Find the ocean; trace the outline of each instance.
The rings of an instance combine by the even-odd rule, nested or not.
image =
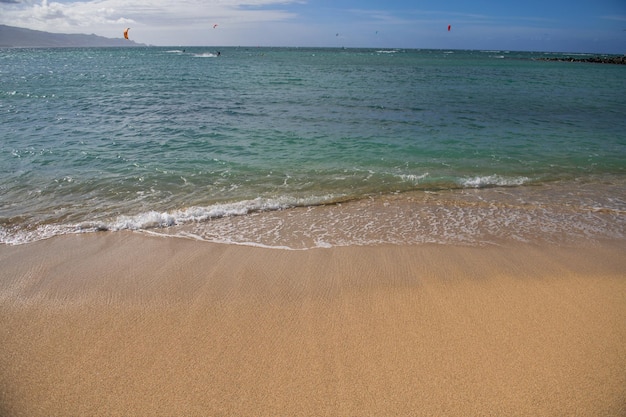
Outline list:
[[[122,230],[205,241],[293,249],[359,245],[418,244],[492,245],[507,242],[544,242],[565,245],[626,237],[626,70],[625,66],[539,60],[559,54],[501,51],[371,49],[146,47],[124,48],[0,49],[0,244],[15,245],[73,233],[114,233]]]

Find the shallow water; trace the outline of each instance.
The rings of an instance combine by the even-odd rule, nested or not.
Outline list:
[[[5,49],[0,56],[0,243],[16,244],[67,233],[128,229],[191,236],[205,240],[297,248],[337,245],[423,242],[481,244],[501,239],[558,241],[576,238],[623,238],[626,188],[626,74],[621,66],[535,61],[546,55],[503,51],[364,50],[260,48],[222,48],[188,48],[177,50],[162,48]]]

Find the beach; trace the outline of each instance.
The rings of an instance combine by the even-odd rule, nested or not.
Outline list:
[[[246,47],[214,47],[149,48],[19,48],[2,50],[0,97],[0,315],[0,416],[317,416],[626,416],[626,123],[624,66],[543,61],[569,55],[503,50]]]
[[[150,236],[132,231],[66,235],[18,246],[0,245],[0,416],[388,416],[392,415],[431,416],[626,416],[626,243],[616,240],[562,246],[515,242],[480,247],[453,245],[378,245],[286,250]]]

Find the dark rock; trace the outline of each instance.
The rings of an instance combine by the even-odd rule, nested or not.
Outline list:
[[[539,60],[544,61],[572,62],[602,63],[605,64],[617,64],[626,65],[626,56],[599,56],[580,58],[575,58],[568,56],[564,56],[562,57],[553,57],[539,58]]]

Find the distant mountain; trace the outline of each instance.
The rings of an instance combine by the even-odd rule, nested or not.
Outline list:
[[[127,46],[146,46],[132,41],[120,38],[109,38],[98,36],[94,34],[89,35],[83,34],[67,34],[53,33],[22,28],[0,25],[0,47],[46,47],[50,48],[57,47],[104,47]]]

